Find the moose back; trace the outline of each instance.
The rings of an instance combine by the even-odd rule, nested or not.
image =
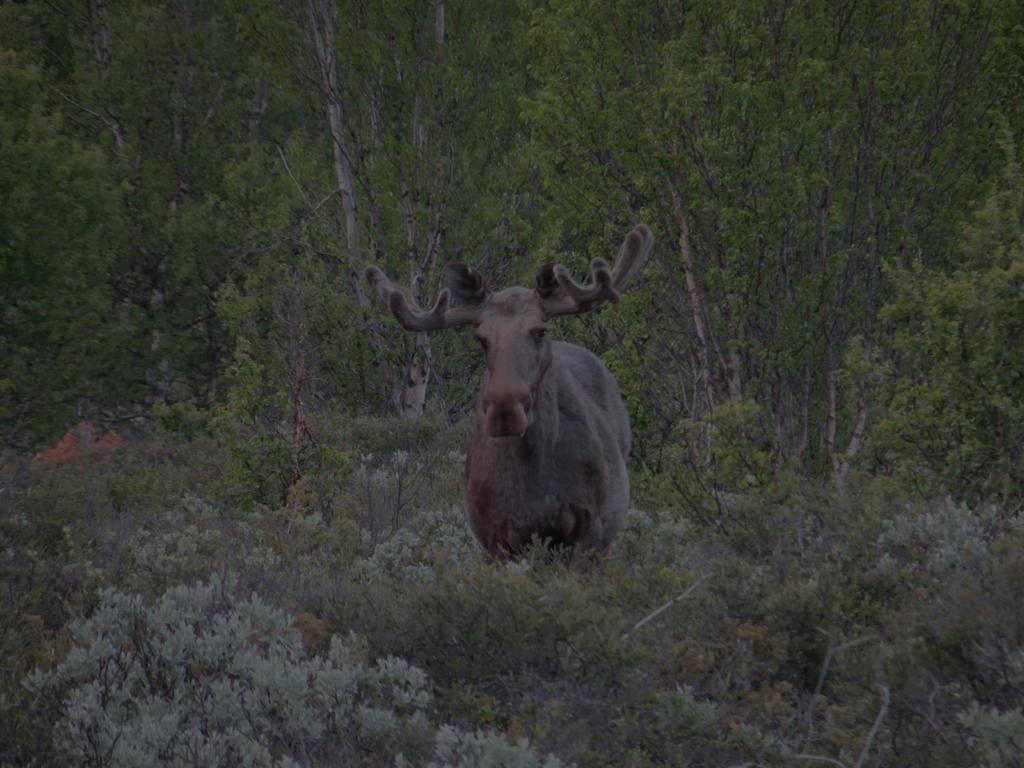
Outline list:
[[[592,260],[590,282],[578,285],[562,265],[547,264],[538,271],[535,288],[511,287],[492,293],[479,273],[465,264],[451,263],[444,270],[450,289],[442,290],[431,310],[421,308],[406,288],[394,284],[376,265],[366,269],[366,277],[405,329],[418,333],[471,324],[486,356],[487,367],[477,399],[474,430],[467,453],[466,506],[476,538],[491,555],[501,560],[518,555],[535,539],[577,552],[604,552],[622,528],[630,494],[626,462],[630,446],[630,424],[615,379],[593,353],[582,347],[550,339],[548,322],[555,317],[589,311],[607,302],[615,302],[653,247],[653,234],[642,224],[627,235],[613,269],[601,257]]]

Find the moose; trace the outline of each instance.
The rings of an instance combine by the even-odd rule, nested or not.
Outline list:
[[[463,263],[448,263],[444,276],[450,288],[441,290],[433,307],[425,311],[406,288],[394,284],[379,267],[369,266],[364,275],[405,330],[421,333],[472,324],[488,365],[476,400],[474,426],[466,461],[466,507],[476,538],[492,557],[501,561],[518,556],[536,538],[568,553],[575,564],[580,553],[604,554],[622,528],[629,498],[629,481],[626,463],[630,447],[630,423],[614,377],[593,353],[583,347],[550,339],[548,324],[555,317],[586,312],[617,300],[653,248],[654,238],[647,225],[640,224],[627,235],[613,269],[603,258],[593,258],[589,283],[580,285],[561,264],[547,264],[537,272],[535,288],[513,287],[491,292],[479,272]]]

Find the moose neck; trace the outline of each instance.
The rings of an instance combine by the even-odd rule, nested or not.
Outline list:
[[[535,387],[533,413],[533,419],[523,436],[524,446],[532,455],[545,456],[554,450],[557,436],[559,432],[559,422],[557,368],[557,360],[552,360]]]

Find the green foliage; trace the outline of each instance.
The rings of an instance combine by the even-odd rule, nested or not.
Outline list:
[[[52,78],[28,51],[0,50],[0,218],[0,302],[5,306],[0,321],[0,425],[21,443],[63,430],[82,408],[134,395],[135,391],[112,380],[111,373],[124,363],[122,322],[132,315],[129,309],[115,309],[105,277],[113,257],[107,248],[120,237],[117,186],[108,179],[108,160],[98,148],[69,134],[70,116],[51,104],[46,94],[55,87]],[[0,11],[0,25],[19,24],[19,6],[6,5]]]
[[[538,7],[531,30],[538,88],[523,101],[542,182],[552,198],[544,217],[571,265],[582,270],[586,256],[607,253],[633,220],[656,222],[659,245],[629,322],[617,326],[616,357],[628,363],[622,384],[638,422],[642,450],[659,450],[664,441],[705,444],[717,409],[751,401],[762,414],[756,434],[746,437],[744,462],[758,452],[805,470],[832,471],[853,440],[865,385],[842,369],[850,342],[873,350],[887,341],[877,310],[901,285],[882,266],[906,263],[906,254],[922,252],[926,271],[949,266],[949,241],[995,165],[996,124],[986,116],[1004,82],[976,58],[1003,12],[995,3],[946,4],[892,2],[847,8],[811,0],[792,6],[740,6],[714,1],[670,5],[579,1]],[[705,486],[717,481],[718,461],[704,461],[706,472]],[[1016,38],[1012,23],[996,34],[1002,44]],[[692,266],[688,267],[679,242],[688,242]]]
[[[333,463],[343,476],[355,467],[316,431],[322,425],[396,409],[411,361],[431,359],[427,410],[451,422],[466,414],[481,361],[460,334],[415,340],[382,316],[358,278],[365,263],[378,261],[429,301],[448,258],[471,261],[495,286],[530,282],[539,262],[558,259],[581,273],[590,257],[611,252],[625,228],[642,219],[653,224],[660,245],[624,303],[603,314],[561,322],[560,334],[596,349],[617,376],[633,417],[636,466],[649,484],[709,516],[720,495],[827,473],[844,482],[851,466],[913,478],[927,494],[1009,498],[1020,483],[1019,343],[1020,175],[1012,145],[1019,140],[1020,10],[1015,4],[894,2],[848,8],[807,0],[794,7],[738,8],[712,0],[678,6],[580,1],[482,9],[478,3],[364,5],[337,0],[317,2],[320,14],[274,2],[176,0],[114,8],[90,3],[72,12],[44,4],[6,4],[0,115],[4,315],[0,320],[0,417],[8,444],[34,448],[81,419],[150,418],[193,437],[210,430],[230,444],[229,485],[245,503],[284,507],[301,478]],[[341,142],[353,175],[356,229],[350,241],[335,145]],[[331,37],[335,85],[325,84],[317,34]],[[340,138],[333,136],[328,113],[336,101],[342,114]]]
[[[11,667],[2,679],[1,761],[85,762],[84,751],[122,733],[107,764],[128,764],[139,744],[164,749],[238,750],[271,764],[289,757],[315,766],[362,744],[350,761],[403,758],[409,765],[577,765],[786,764],[799,752],[855,762],[879,707],[876,679],[891,687],[892,704],[869,752],[895,766],[958,765],[1000,749],[1017,708],[1023,626],[1014,607],[1022,585],[1019,519],[1001,509],[936,500],[925,504],[878,481],[839,494],[795,482],[720,496],[721,517],[702,520],[670,495],[651,513],[633,510],[611,555],[576,572],[540,547],[515,564],[489,564],[470,535],[459,500],[462,457],[434,427],[411,433],[399,422],[361,420],[338,433],[356,468],[340,478],[330,464],[308,464],[302,484],[283,508],[243,504],[222,481],[227,448],[171,432],[154,435],[91,465],[33,465],[7,475],[10,491],[0,498],[5,548],[0,563],[5,592],[0,639]],[[334,699],[321,694],[343,672],[357,680]],[[43,687],[33,694],[21,684],[34,667]]]
[[[214,424],[231,447],[230,478],[240,496],[265,503],[282,504],[289,489],[308,466],[326,459],[315,450],[315,399],[326,397],[346,403],[358,399],[347,389],[367,380],[358,348],[365,345],[358,334],[342,332],[352,304],[336,291],[331,269],[315,260],[304,260],[287,268],[270,259],[263,259],[249,275],[243,287],[226,286],[219,300],[222,315],[235,340],[234,362],[227,372],[228,397]]]
[[[736,4],[732,2],[416,2],[123,2],[0,4],[0,494],[0,764],[181,764],[517,766],[838,765],[1013,765],[1019,749],[1024,686],[1020,490],[1024,485],[1024,189],[1020,165],[1022,28],[1019,1]],[[652,224],[659,245],[620,304],[557,324],[556,335],[595,349],[618,379],[633,423],[632,510],[611,554],[572,570],[542,546],[512,564],[485,561],[461,509],[468,409],[484,364],[464,334],[406,335],[366,292],[359,271],[372,260],[429,302],[448,258],[473,263],[494,287],[531,283],[539,262],[559,260],[580,276],[638,220]],[[432,363],[424,417],[392,420],[412,360]],[[355,229],[343,198],[345,161],[352,167]],[[81,443],[67,427],[88,420]]]
[[[1013,504],[1024,482],[1024,403],[1020,396],[1024,382],[1024,190],[1016,150],[1008,133],[1003,136],[1006,164],[998,182],[977,209],[958,246],[959,268],[949,273],[929,273],[921,263],[891,275],[899,292],[883,313],[894,329],[893,344],[899,361],[882,381],[888,396],[886,411],[873,436],[878,450],[892,462],[897,475],[921,486],[926,492],[941,488],[969,498],[998,496]]]
[[[52,739],[55,756],[67,765],[148,766],[154,758],[167,765],[243,763],[268,766],[333,765],[341,758],[348,765],[376,765],[385,754],[399,765],[409,765],[407,755],[427,754],[431,727],[426,717],[432,697],[423,671],[391,656],[370,664],[356,638],[331,637],[326,656],[307,655],[303,636],[286,615],[253,596],[239,600],[237,579],[215,577],[208,582],[173,588],[148,607],[140,596],[104,590],[92,617],[69,627],[74,645],[64,661],[48,672],[38,671],[24,681],[27,689],[38,698],[32,715],[57,717]],[[434,740],[435,766],[493,766],[558,768],[559,760],[540,758],[522,737],[514,745],[495,733],[465,734],[450,726],[440,727]]]

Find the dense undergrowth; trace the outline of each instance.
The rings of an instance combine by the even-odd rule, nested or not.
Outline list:
[[[636,509],[608,559],[575,572],[540,550],[508,566],[488,563],[470,537],[460,505],[462,465],[459,430],[426,429],[412,435],[372,421],[351,427],[328,460],[293,485],[282,505],[256,503],[230,481],[231,451],[207,437],[151,431],[104,450],[3,464],[2,555],[0,765],[366,765],[555,766],[782,765],[1015,766],[1024,746],[1024,619],[1024,517],[1011,510],[905,496],[881,479],[854,479],[842,494],[804,483],[774,483],[714,500],[722,512],[715,522],[683,505],[659,505],[656,486],[636,477]]]
[[[1024,766],[1024,92],[1024,0],[880,0],[870,3],[595,2],[156,0],[65,2],[0,1],[0,766],[262,765],[307,766]],[[448,280],[447,261],[470,263],[492,288],[533,285],[542,263],[559,262],[579,280],[640,221],[653,228],[657,244],[617,306],[552,322],[552,334],[594,351],[616,379],[631,417],[632,512],[610,556],[576,571],[540,548],[508,566],[488,562],[469,534],[461,502],[467,415],[486,360],[468,333],[407,334],[357,277],[372,261],[429,307]]]

